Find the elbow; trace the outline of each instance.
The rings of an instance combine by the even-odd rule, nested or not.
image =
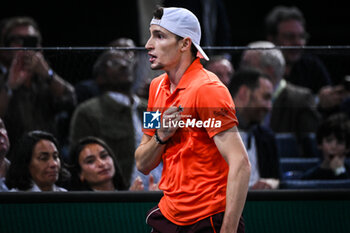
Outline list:
[[[146,167],[144,160],[143,162],[139,155],[138,154],[136,150],[135,157],[135,161],[137,170],[142,173],[142,174],[147,175],[149,174],[151,170],[147,168],[147,165]]]
[[[241,167],[245,174],[249,175],[250,177],[251,169],[251,164],[249,160],[248,156],[244,156],[244,158],[242,160]]]
[[[136,166],[138,171],[145,175],[148,175],[149,174],[151,170],[144,166],[139,162],[136,161]]]

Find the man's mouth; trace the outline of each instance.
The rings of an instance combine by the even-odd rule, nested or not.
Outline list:
[[[147,54],[149,55],[149,61],[152,63],[155,61],[157,57],[151,54]]]

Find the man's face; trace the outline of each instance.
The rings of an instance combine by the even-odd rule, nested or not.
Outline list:
[[[272,105],[271,100],[273,91],[273,87],[271,83],[268,79],[264,78],[259,78],[259,87],[254,90],[254,91],[250,93],[250,98],[246,107],[245,111],[247,112],[246,117],[248,118],[247,120],[251,123],[259,123],[263,120],[266,115],[268,111],[270,111]]]
[[[181,42],[177,40],[175,35],[167,30],[157,25],[151,25],[150,30],[151,35],[148,41],[145,46],[148,51],[149,56],[150,56],[149,60],[151,64],[151,69],[156,70],[161,70],[168,71],[174,68],[179,64],[181,52],[180,50]]]
[[[305,31],[304,27],[300,21],[293,19],[289,19],[291,20],[282,21],[278,26],[278,32],[275,38],[275,39],[274,43],[279,46],[306,46],[307,34]],[[302,50],[282,50],[283,53],[287,63],[294,63],[298,60],[299,60],[302,53]]]
[[[130,89],[134,79],[133,76],[131,68],[132,67],[131,63],[129,64],[127,60],[113,59],[113,58],[109,60],[107,64],[108,68],[106,69],[105,80],[106,83],[115,89],[119,89],[128,90]]]
[[[5,39],[5,46],[8,47],[37,47],[41,46],[40,43],[40,37],[39,33],[33,26],[29,25],[22,25],[14,28],[9,32]],[[6,61],[6,62],[10,64],[13,59],[16,52],[17,51],[4,51],[2,55]]]
[[[1,163],[3,158],[5,157],[8,152],[10,145],[8,137],[6,128],[5,127],[4,123],[0,117],[0,165]]]
[[[214,62],[207,66],[207,69],[216,74],[223,83],[227,86],[229,83],[234,73],[234,70],[232,64],[227,59],[224,59]]]

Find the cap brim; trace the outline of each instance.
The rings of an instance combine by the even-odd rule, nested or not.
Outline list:
[[[197,49],[198,51],[197,56],[206,60],[209,61],[209,58],[203,50],[198,44],[194,43],[193,43]]]

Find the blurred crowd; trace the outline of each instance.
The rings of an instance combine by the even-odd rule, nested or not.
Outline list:
[[[106,45],[114,48],[101,53],[93,64],[91,78],[74,83],[57,73],[42,49],[42,36],[37,23],[30,17],[13,17],[2,20],[0,27],[0,112],[0,191],[52,191],[87,190],[93,191],[144,190],[157,191],[162,171],[162,163],[148,175],[141,174],[135,167],[134,152],[142,138],[143,112],[147,110],[148,85],[156,74],[150,70],[146,53],[133,50],[136,46],[131,38],[118,38]],[[234,64],[228,52],[216,53],[210,52],[210,61],[203,62],[204,67],[217,75],[229,90],[235,103],[241,136],[245,144],[252,167],[252,171],[249,185],[251,189],[274,189],[283,188],[283,182],[288,179],[305,180],[350,180],[349,156],[350,134],[350,76],[344,77],[344,82],[334,82],[326,66],[319,57],[302,49],[307,43],[309,38],[303,13],[296,7],[276,6],[265,16],[265,40],[252,41],[242,53],[238,64]],[[225,15],[219,13],[225,9],[219,4],[213,8],[203,7],[200,17],[204,34],[204,46],[227,45],[228,37],[225,25]],[[294,168],[283,170],[281,163],[282,158],[298,158],[305,168],[296,175],[289,175]],[[316,159],[312,166],[305,166],[306,159]],[[282,147],[285,141],[287,145],[287,153]],[[294,139],[294,148],[288,148]],[[284,50],[279,46],[290,46]],[[207,9],[217,9],[216,13]],[[227,40],[219,42],[218,38]]]

